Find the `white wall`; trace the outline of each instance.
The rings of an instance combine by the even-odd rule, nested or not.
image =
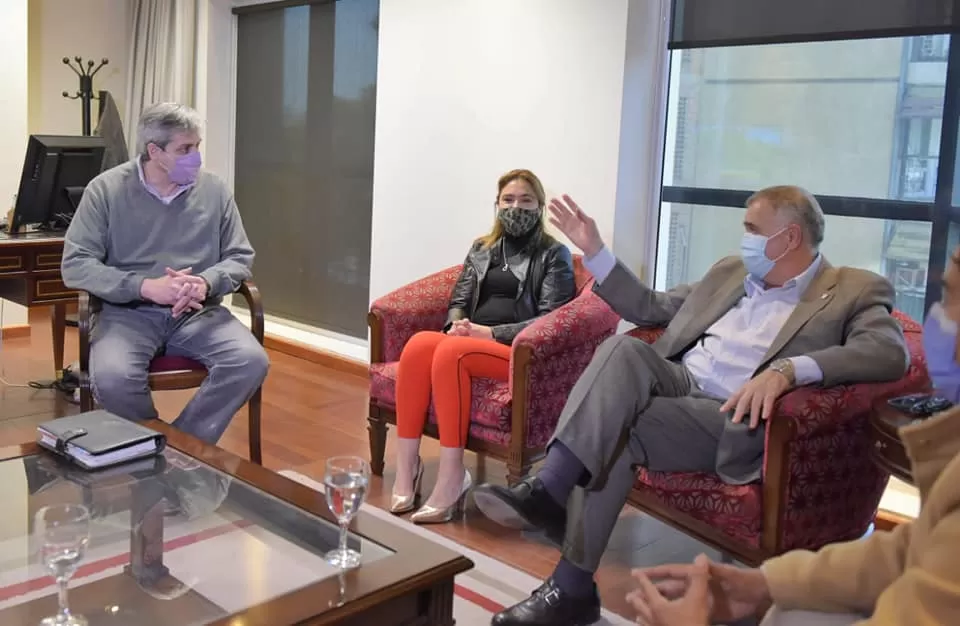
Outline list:
[[[652,281],[656,262],[659,205],[670,70],[668,45],[670,0],[648,0],[641,2],[630,2],[627,23],[618,165],[617,196],[614,223],[613,248],[619,258],[645,280]]]
[[[636,271],[649,270],[655,237],[666,63],[665,34],[667,0],[456,0],[381,0],[370,290],[370,301],[416,278],[461,261],[471,241],[492,226],[496,177],[511,168],[529,167],[543,179],[549,194],[568,193],[596,218],[606,242]],[[206,166],[232,182],[233,101],[235,68],[234,28],[230,5],[255,4],[260,0],[211,0],[199,18],[198,106],[208,122],[204,153]],[[267,331],[363,360],[367,346],[279,320],[268,321]]]
[[[231,0],[207,0],[199,4],[197,24],[197,61],[196,82],[194,91],[196,108],[205,119],[205,129],[203,147],[204,168],[217,174],[232,184],[234,159],[233,154],[235,76],[235,31]]]
[[[76,93],[80,83],[75,73],[62,63],[62,58],[80,56],[84,61],[93,60],[98,64],[103,57],[110,62],[98,71],[93,82],[94,91],[109,90],[123,115],[127,81],[132,3],[127,0],[29,0],[29,82],[30,104],[29,132],[34,133],[80,135],[82,130],[80,101],[64,98],[62,92]],[[96,128],[98,105],[96,100],[91,103],[91,129]]]
[[[497,176],[517,166],[531,169],[541,177],[549,193],[568,193],[596,218],[605,240],[613,242],[627,22],[627,0],[459,0],[381,0],[370,300],[447,265],[460,262],[473,239],[490,229]]]
[[[28,132],[28,7],[27,0],[1,0],[0,5],[0,22],[3,26],[3,35],[0,39],[0,83],[4,89],[4,94],[0,102],[0,200],[0,210],[4,215],[12,206],[12,199],[18,188]],[[27,309],[9,302],[1,303],[3,314],[0,323],[4,326],[27,324]]]

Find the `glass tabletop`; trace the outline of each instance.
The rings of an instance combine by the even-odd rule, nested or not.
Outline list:
[[[204,624],[250,608],[342,573],[325,562],[322,555],[337,546],[338,530],[334,523],[309,513],[168,447],[161,457],[91,473],[72,467],[45,453],[0,462],[0,500],[4,509],[0,528],[0,624],[37,623],[55,607],[56,586],[40,562],[38,540],[32,537],[35,513],[47,504],[83,503],[91,513],[91,539],[83,561],[70,583],[70,609],[85,616],[92,626],[99,624]],[[348,546],[362,553],[363,565],[394,554],[390,549],[351,533]],[[53,604],[34,602],[42,598],[50,599]]]

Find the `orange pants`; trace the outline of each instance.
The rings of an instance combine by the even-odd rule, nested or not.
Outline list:
[[[471,406],[471,378],[488,378],[506,381],[509,376],[510,347],[492,340],[446,335],[442,333],[425,331],[415,334],[403,348],[398,367],[396,396],[397,432],[400,438],[418,438],[422,435],[432,394],[441,446],[464,449],[469,430]]]

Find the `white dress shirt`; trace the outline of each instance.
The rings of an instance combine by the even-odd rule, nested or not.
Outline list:
[[[708,328],[696,345],[684,354],[682,362],[701,391],[718,399],[727,399],[749,380],[819,269],[823,258],[819,254],[804,272],[788,281],[781,287],[766,288],[762,282],[748,275],[744,280],[745,295],[726,313]],[[810,356],[800,356],[789,359],[794,364],[797,385],[806,385],[822,381],[822,370]],[[585,261],[585,266],[600,284],[616,266],[616,257],[605,246],[600,252]]]

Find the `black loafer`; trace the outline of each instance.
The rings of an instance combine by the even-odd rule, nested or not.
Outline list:
[[[562,546],[566,529],[566,509],[558,504],[549,494],[539,478],[532,476],[510,488],[487,484],[474,488],[474,500],[479,510],[488,518],[504,527],[528,530],[540,530],[555,544]]]
[[[587,626],[601,620],[601,602],[595,586],[591,595],[584,598],[576,598],[563,593],[555,584],[552,579],[548,579],[542,586],[535,590],[529,598],[495,615],[491,622],[491,626]]]

